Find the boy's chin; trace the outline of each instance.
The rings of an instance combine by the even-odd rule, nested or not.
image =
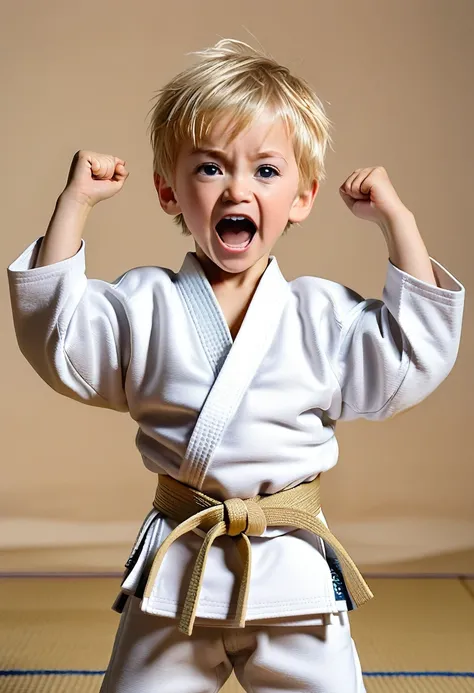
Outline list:
[[[222,270],[230,274],[237,274],[246,272],[250,270],[261,266],[261,270],[264,271],[268,262],[268,253],[261,255],[245,257],[239,257],[223,260],[219,260],[218,265]]]

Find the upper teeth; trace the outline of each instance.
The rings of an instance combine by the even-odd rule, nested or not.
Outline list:
[[[230,219],[234,221],[240,221],[246,219],[246,217],[242,216],[232,216],[230,215],[225,217],[225,218]]]

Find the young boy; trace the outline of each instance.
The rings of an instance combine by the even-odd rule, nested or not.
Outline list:
[[[93,205],[118,193],[128,176],[123,159],[81,150],[75,156],[46,235],[32,243],[8,269],[12,306],[19,347],[36,371],[55,391],[88,404],[129,412],[139,427],[136,442],[146,467],[160,477],[153,509],[144,521],[129,559],[116,608],[123,613],[102,692],[214,693],[234,670],[244,689],[253,693],[292,692],[357,693],[364,691],[360,666],[351,636],[347,612],[373,596],[353,563],[326,526],[319,499],[319,476],[337,463],[336,421],[361,417],[379,421],[417,404],[435,390],[453,368],[459,345],[465,288],[427,253],[412,213],[402,203],[382,166],[355,170],[339,189],[343,200],[355,216],[376,223],[384,234],[390,257],[382,300],[366,300],[340,284],[310,276],[286,282],[270,250],[287,227],[308,217],[324,174],[324,157],[329,138],[329,121],[314,91],[284,68],[242,43],[226,40],[199,54],[199,62],[176,77],[160,93],[151,121],[155,185],[162,208],[193,236],[196,252],[187,254],[179,273],[153,266],[132,269],[112,283],[86,278],[82,231]]]

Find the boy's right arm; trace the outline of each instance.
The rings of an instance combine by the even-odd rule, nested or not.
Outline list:
[[[58,198],[55,208],[36,260],[35,267],[41,267],[53,264],[72,257],[77,253],[80,248],[84,228],[92,208],[85,200],[81,200],[66,190]]]
[[[96,181],[89,173],[90,186],[67,186],[59,198],[45,237],[36,240],[7,268],[14,324],[20,350],[39,375],[54,389],[64,395],[92,405],[124,411],[128,410],[124,387],[130,352],[130,328],[125,297],[119,286],[121,280],[111,283],[99,280],[88,280],[85,274],[85,257],[82,233],[90,211],[96,202],[109,197],[120,189],[126,176],[122,174],[121,184],[114,187],[115,180],[109,180],[111,187],[105,187],[103,178],[95,189]],[[95,157],[89,156],[86,163],[83,152],[73,165],[82,168],[82,176]],[[78,179],[70,174],[70,181]]]
[[[129,175],[125,168],[125,162],[119,158],[86,150],[78,150],[72,160],[65,189],[59,197],[36,262],[36,267],[53,264],[71,257],[80,249],[83,230],[91,209],[99,202],[108,199],[120,191]]]

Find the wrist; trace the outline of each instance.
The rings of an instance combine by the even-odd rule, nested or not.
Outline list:
[[[94,205],[90,203],[89,199],[86,195],[69,190],[66,187],[59,196],[57,200],[57,205],[70,207],[72,209],[76,208],[78,210],[83,214],[88,214],[92,210]]]
[[[408,245],[423,243],[416,221],[414,214],[406,208],[383,220],[379,224],[390,253],[395,246]]]
[[[405,234],[416,229],[418,231],[414,214],[407,207],[402,207],[388,216],[378,222],[379,226],[386,239],[401,234]]]
[[[436,280],[434,276],[430,258],[423,240],[416,223],[414,214],[405,208],[379,224],[384,236],[387,246],[390,261],[397,267],[414,277],[431,284],[436,285]]]

